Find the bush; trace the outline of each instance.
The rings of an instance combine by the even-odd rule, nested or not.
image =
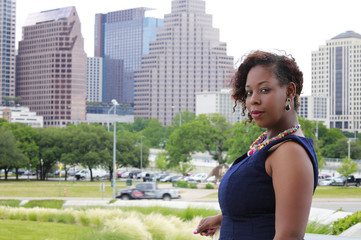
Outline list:
[[[193,189],[197,189],[197,187],[198,189],[197,184],[192,183],[192,185],[191,183],[189,187]]]
[[[207,183],[205,188],[208,189],[214,189],[214,186],[212,184],[208,183]]]
[[[358,211],[353,214],[346,217],[338,220],[333,223],[332,232],[333,235],[337,235],[341,233],[354,225],[361,222],[361,211]]]
[[[332,227],[329,225],[320,224],[320,223],[316,221],[312,221],[307,224],[306,233],[319,234],[321,234],[328,235],[332,233]]]
[[[25,208],[33,208],[35,207],[46,208],[61,209],[64,203],[64,200],[31,200],[22,206]]]
[[[177,186],[177,187],[186,188],[190,187],[189,186],[187,182],[185,181],[178,181],[176,182]]]

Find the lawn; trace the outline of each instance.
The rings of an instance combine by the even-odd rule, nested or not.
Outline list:
[[[66,197],[102,197],[100,190],[100,184],[103,183],[105,184],[105,188],[104,197],[112,197],[113,189],[110,182],[94,182],[74,181],[63,182],[51,181],[9,181],[0,181],[0,197],[63,197],[65,192]],[[117,182],[116,187],[117,189],[121,188],[125,188],[125,182]]]
[[[327,186],[318,186],[315,192],[314,197],[315,198],[361,198],[361,188],[359,187],[345,187]]]
[[[0,240],[16,239],[29,240],[36,240],[55,239],[59,240],[76,239],[82,240],[80,239],[97,239],[90,236],[100,235],[99,230],[90,227],[73,225],[59,223],[37,222],[28,221],[10,220],[0,220]]]

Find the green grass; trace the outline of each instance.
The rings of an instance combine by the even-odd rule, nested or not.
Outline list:
[[[22,200],[8,199],[3,199],[5,200],[0,200],[0,206],[18,207],[20,205],[21,201]]]
[[[158,213],[164,216],[174,216],[178,217],[184,221],[188,221],[191,220],[196,217],[201,217],[203,218],[209,216],[220,214],[220,211],[211,209],[188,208],[186,209],[176,209],[172,208],[160,207],[154,206],[156,207],[121,207],[120,209],[123,211],[135,211],[141,213],[145,215],[148,215],[152,213]]]
[[[102,197],[100,190],[100,185],[102,182],[81,182],[75,181],[76,182],[69,181],[60,183],[56,181],[14,181],[1,181],[0,190],[1,196],[12,197],[63,197],[65,192],[67,197]],[[105,185],[105,189],[104,196],[110,198],[113,192],[110,182],[103,182]],[[125,188],[125,182],[116,182],[116,189]]]
[[[63,200],[30,200],[30,201],[23,205],[22,206],[22,207],[27,208],[32,208],[37,207],[46,208],[61,209],[63,205],[66,202]]]
[[[361,198],[361,188],[359,187],[346,187],[326,186],[318,186],[315,191],[314,198]]]
[[[321,224],[315,221],[311,222],[310,222],[307,224],[306,233],[319,234],[330,235],[332,232],[332,227],[331,225],[327,225]]]
[[[0,220],[0,240],[16,239],[29,240],[68,240],[72,239],[83,240],[98,240],[102,239],[106,240],[125,239],[117,234],[105,233],[99,230],[94,228],[81,226],[64,224],[60,223],[36,222],[29,221],[9,220]]]

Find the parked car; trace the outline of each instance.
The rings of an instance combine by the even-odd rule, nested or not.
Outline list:
[[[79,171],[75,174],[75,178],[78,180],[90,179],[90,171],[88,169],[84,169]],[[93,178],[98,179],[106,177],[107,173],[105,170],[99,169],[92,169],[92,174]]]
[[[333,179],[334,181],[329,185],[336,186],[355,186],[359,187],[361,184],[361,178],[356,178],[352,175],[351,175],[347,177],[347,178],[343,176],[340,176]]]
[[[156,184],[155,182],[145,182],[143,183],[139,183],[132,187],[127,189],[118,190],[116,198],[119,198],[123,200],[138,199],[162,199],[166,201],[170,201],[172,199],[180,198],[179,190],[177,189],[159,189]]]
[[[191,176],[188,180],[188,182],[203,182],[207,179],[208,175],[209,174],[203,173],[198,173],[196,174]]]
[[[324,179],[320,180],[319,179],[318,185],[322,186],[326,186],[331,185],[332,182],[333,184],[334,179],[331,177],[327,178]]]
[[[155,182],[156,180],[156,174],[152,173],[146,173],[144,177],[143,176],[143,181],[146,182]]]
[[[141,174],[141,170],[133,170],[129,172],[129,176],[127,177],[132,178],[137,178],[137,176],[140,172]]]
[[[168,176],[168,174],[160,174],[157,178],[156,180],[160,182],[161,180]]]
[[[172,181],[170,180],[172,176],[168,176],[170,175],[163,177],[165,178],[160,179],[160,182],[168,182]]]
[[[346,179],[345,177],[341,176],[333,178],[333,182],[329,185],[336,186],[344,186]]]

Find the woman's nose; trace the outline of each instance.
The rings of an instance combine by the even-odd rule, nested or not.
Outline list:
[[[260,98],[259,94],[254,92],[251,97],[251,103],[252,105],[257,104],[261,103],[260,102]]]

